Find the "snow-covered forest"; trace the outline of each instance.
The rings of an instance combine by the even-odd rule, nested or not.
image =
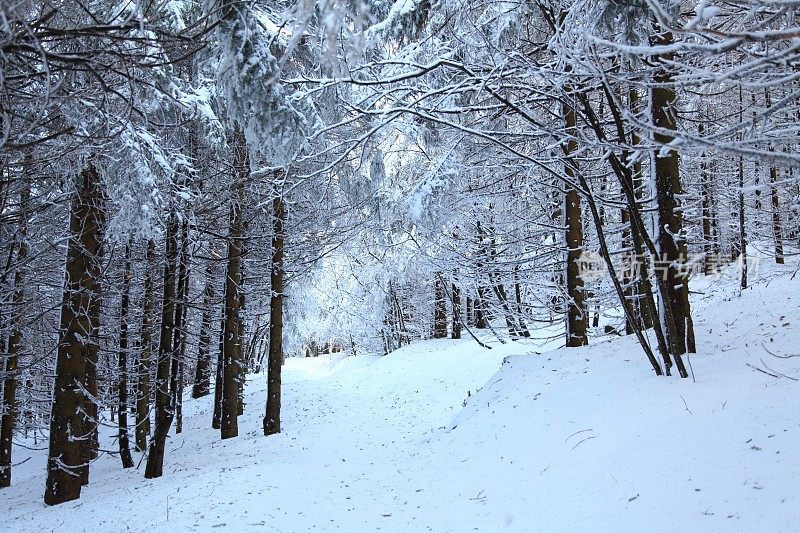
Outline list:
[[[0,0],[0,530],[334,530],[354,531],[719,530],[797,531],[800,527],[800,275],[800,4],[793,0],[149,0]]]

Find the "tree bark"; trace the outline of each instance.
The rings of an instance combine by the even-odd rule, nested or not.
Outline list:
[[[178,257],[178,273],[176,289],[175,314],[175,324],[173,336],[172,364],[170,370],[170,378],[171,404],[175,413],[176,433],[182,433],[182,406],[183,384],[183,369],[186,337],[185,332],[186,304],[188,289],[189,269],[188,260],[188,220],[184,218],[182,224],[180,249]]]
[[[583,252],[583,234],[581,204],[581,198],[576,188],[570,187],[566,192],[564,204],[566,257],[565,271],[567,300],[566,319],[566,347],[573,347],[588,345],[587,329],[588,319],[585,304],[584,284],[579,271],[579,260]],[[563,108],[563,113],[569,139],[566,143],[565,152],[570,157],[577,149],[577,142],[575,138],[576,119],[574,109],[566,103]],[[565,174],[570,182],[574,182],[576,172],[568,162],[565,166]]]
[[[225,439],[238,436],[239,390],[243,374],[242,350],[240,346],[240,322],[241,278],[244,229],[242,209],[244,189],[244,181],[249,173],[249,161],[246,142],[242,131],[237,124],[234,130],[232,140],[235,170],[234,183],[234,196],[231,203],[228,243],[227,269],[225,281],[223,360],[223,378],[221,394],[221,438]]]
[[[151,239],[147,241],[146,254],[143,313],[141,329],[141,349],[137,362],[136,414],[135,438],[137,451],[144,451],[147,447],[147,440],[150,435],[150,380],[151,356],[153,349],[152,329],[153,325],[151,318],[155,314],[154,291],[154,274],[156,266],[155,249],[155,242]]]
[[[161,331],[159,342],[155,386],[155,427],[149,449],[144,478],[152,479],[162,476],[166,440],[174,415],[174,407],[171,403],[170,385],[171,367],[174,358],[173,349],[173,339],[175,322],[176,278],[176,267],[178,251],[178,225],[177,214],[173,205],[170,212],[167,224],[163,284],[163,296],[161,314]]]
[[[212,258],[208,260],[206,267],[206,279],[203,300],[203,310],[198,345],[198,357],[192,393],[192,398],[199,398],[208,395],[210,391],[211,363],[211,354],[210,349],[211,343],[212,307],[215,296],[214,284],[215,262],[215,252],[212,247],[211,252]]]
[[[101,272],[102,237],[105,220],[98,172],[91,163],[76,179],[76,191],[71,204],[69,237],[66,261],[65,283],[62,302],[53,399],[50,422],[49,445],[46,488],[43,501],[48,505],[54,505],[79,498],[81,489],[81,472],[87,460],[85,452],[87,437],[84,410],[88,352],[92,334],[97,328],[97,316],[91,313],[92,301],[100,296],[92,294],[98,289]]]
[[[712,208],[713,204],[712,195],[712,183],[707,168],[707,156],[705,152],[701,153],[700,173],[702,204],[701,210],[702,216],[703,249],[704,253],[704,265],[703,270],[705,275],[711,275],[716,271],[717,263],[714,253],[714,238],[712,224]],[[699,135],[702,137],[704,132],[704,127],[701,122],[698,126]]]
[[[784,259],[782,227],[780,212],[780,203],[778,190],[775,184],[778,179],[778,170],[773,164],[770,168],[770,189],[772,209],[772,220],[775,254],[775,260],[776,264],[784,264]]]
[[[780,203],[779,194],[776,185],[778,178],[778,169],[774,164],[770,164],[770,191],[772,211],[772,222],[776,264],[784,264],[783,235],[780,211]],[[765,88],[765,103],[767,108],[773,107],[769,88]],[[769,151],[773,153],[774,149],[771,145]]]
[[[461,302],[460,289],[455,280],[451,285],[451,297],[453,313],[452,320],[452,330],[451,335],[452,339],[461,339]]]
[[[266,411],[263,421],[263,429],[265,435],[280,433],[281,385],[281,368],[283,360],[282,342],[283,330],[284,274],[285,270],[284,260],[286,209],[280,193],[276,191],[273,201],[273,225],[271,281],[270,318],[270,334],[268,360],[268,381]]]
[[[223,352],[223,375],[221,405],[221,436],[224,439],[238,436],[238,396],[242,365],[240,359],[239,340],[239,304],[241,253],[242,221],[240,198],[236,198],[231,207],[230,226],[228,240],[228,262],[226,276],[226,280],[224,310],[225,314]]]
[[[99,416],[99,407],[98,402],[99,398],[98,377],[100,322],[101,307],[102,303],[101,296],[102,287],[99,275],[90,293],[89,314],[92,327],[88,336],[89,342],[86,348],[86,365],[85,388],[88,394],[84,398],[83,409],[86,415],[84,427],[87,437],[84,443],[84,461],[81,467],[81,483],[86,486],[89,482],[89,463],[98,456],[99,442],[98,422]]]
[[[0,418],[0,488],[10,487],[11,481],[11,475],[13,436],[17,409],[16,400],[18,358],[23,348],[23,337],[22,326],[25,314],[24,309],[24,286],[26,279],[26,263],[28,256],[28,226],[27,222],[30,192],[29,182],[25,181],[20,192],[19,219],[17,229],[16,266],[14,278],[14,290],[12,298],[12,306],[8,352],[5,363],[5,377],[3,389],[2,418]]]
[[[125,244],[125,252],[122,282],[122,291],[120,307],[120,320],[118,366],[119,375],[118,388],[118,441],[120,456],[123,468],[129,468],[134,465],[130,450],[128,430],[128,346],[128,321],[131,273],[130,258],[131,253],[130,246],[130,240]]]
[[[225,306],[223,305],[220,322],[220,327],[217,345],[217,355],[215,369],[214,404],[212,419],[212,429],[221,429],[222,407],[222,389],[224,377],[224,360],[223,356],[224,352],[225,330],[225,323],[226,319]],[[224,291],[223,293],[223,302],[227,299]],[[228,285],[224,284],[223,292]]]
[[[659,258],[665,287],[666,297],[662,302],[671,352],[681,377],[688,377],[681,355],[695,351],[694,333],[688,294],[688,277],[681,267],[686,261],[687,247],[683,231],[683,219],[679,198],[683,193],[680,176],[678,151],[668,146],[675,138],[673,132],[677,131],[676,112],[677,95],[672,85],[672,76],[668,66],[663,66],[654,77],[655,85],[652,89],[652,117],[654,126],[659,129],[653,133],[654,141],[661,147],[654,155],[655,183],[659,222],[658,231]],[[655,44],[669,46],[674,41],[670,32],[660,32],[655,35]],[[671,54],[664,54],[658,58],[664,63],[672,60]],[[670,362],[665,360],[668,374]]]
[[[745,223],[746,219],[745,208],[746,208],[744,190],[744,161],[742,156],[739,156],[738,165],[738,205],[739,239],[738,246],[741,260],[740,285],[740,289],[746,289],[748,284],[747,236]],[[739,91],[739,115],[740,121],[742,120],[743,102],[742,88],[740,86]],[[740,132],[739,137],[741,141],[741,133]]]
[[[446,293],[444,283],[441,273],[436,272],[434,286],[434,305],[433,338],[447,338],[447,322]]]

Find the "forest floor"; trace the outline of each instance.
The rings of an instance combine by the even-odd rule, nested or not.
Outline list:
[[[123,471],[116,456],[105,454],[92,465],[90,482],[79,500],[48,508],[42,502],[46,452],[16,448],[13,488],[0,491],[0,529],[12,531],[147,531],[216,530],[469,531],[540,531],[589,529],[595,531],[799,531],[800,525],[800,358],[777,357],[800,352],[800,276],[794,266],[764,268],[752,287],[739,294],[731,277],[697,280],[693,285],[698,352],[690,358],[694,379],[655,377],[633,337],[599,336],[582,349],[553,349],[560,341],[493,342],[489,351],[470,340],[420,342],[383,357],[335,355],[311,359],[288,359],[284,370],[283,433],[267,438],[260,435],[265,385],[263,375],[250,376],[239,438],[222,441],[210,426],[211,398],[185,401],[185,432],[169,439],[163,478],[143,480],[144,463]],[[113,438],[105,437],[103,448],[115,449]]]

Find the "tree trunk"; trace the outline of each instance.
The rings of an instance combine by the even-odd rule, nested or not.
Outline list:
[[[16,399],[18,358],[23,348],[23,341],[22,324],[24,320],[24,286],[26,275],[26,263],[28,256],[28,245],[27,241],[28,231],[27,221],[30,193],[30,187],[26,180],[20,193],[19,217],[17,232],[16,268],[14,278],[14,290],[12,298],[11,325],[8,343],[8,352],[5,363],[5,377],[3,389],[2,418],[0,418],[0,488],[10,487],[11,481],[12,450],[15,419],[17,410]]]
[[[223,363],[223,377],[221,393],[221,438],[225,439],[238,436],[239,391],[242,376],[243,364],[241,358],[243,352],[240,347],[240,320],[241,276],[244,229],[242,210],[244,187],[244,180],[249,173],[249,161],[244,134],[237,124],[233,131],[232,144],[236,173],[234,177],[234,197],[231,204],[228,243],[227,270],[225,280]]]
[[[625,248],[632,248],[627,265],[623,273],[623,283],[625,287],[626,307],[629,311],[628,315],[638,322],[640,328],[648,329],[653,327],[653,315],[647,302],[647,296],[652,297],[651,293],[646,294],[645,291],[651,291],[648,276],[647,266],[642,255],[643,243],[641,233],[637,230],[630,210],[639,208],[635,203],[622,211],[622,222],[628,226],[623,231],[623,240]],[[632,166],[629,173],[625,178],[633,192],[633,197],[637,200],[641,200],[643,195],[643,171],[641,161],[637,159]],[[639,96],[637,90],[632,88],[628,91],[629,107],[633,112],[637,112],[639,105]],[[618,135],[624,144],[625,130],[621,118],[617,118]],[[637,146],[642,141],[636,131],[631,131],[631,146]],[[626,334],[634,334],[634,325],[626,320]],[[627,163],[630,153],[626,151],[622,153],[622,161]]]
[[[776,264],[784,264],[783,239],[783,235],[780,212],[780,203],[779,194],[776,185],[778,178],[778,169],[774,164],[770,164],[770,191],[772,210],[772,222]],[[772,103],[769,88],[765,88],[765,103],[767,108],[772,108]],[[773,152],[774,148],[770,146],[769,151]]]
[[[738,165],[738,204],[739,240],[738,245],[741,262],[741,267],[740,288],[746,290],[748,283],[747,236],[745,222],[746,218],[745,211],[744,178],[744,161],[742,156],[739,156]],[[740,86],[739,91],[739,115],[740,121],[742,120],[743,100],[742,89]],[[741,141],[741,132],[739,136]]]
[[[478,287],[477,294],[474,303],[475,327],[478,329],[486,329],[488,326],[487,298],[488,290],[482,285]]]
[[[282,346],[283,324],[284,278],[285,267],[284,262],[285,231],[286,211],[283,200],[277,190],[273,202],[273,227],[271,279],[270,320],[270,333],[268,363],[268,381],[266,411],[263,423],[264,435],[270,435],[280,432],[281,387],[281,368],[283,360]]]
[[[447,322],[446,293],[444,283],[441,273],[436,273],[434,288],[434,311],[433,338],[447,338]]]
[[[452,320],[452,330],[451,335],[452,339],[461,339],[461,302],[460,289],[456,282],[454,281],[451,286],[451,296],[453,313]]]
[[[173,337],[172,362],[170,370],[170,379],[171,403],[175,414],[176,434],[182,432],[182,405],[183,383],[183,369],[186,337],[185,331],[186,305],[189,273],[188,266],[188,220],[184,217],[181,232],[181,240],[178,264],[177,291],[175,305],[175,323]]]
[[[655,142],[662,147],[654,155],[656,197],[658,210],[658,244],[666,297],[662,302],[671,352],[681,377],[688,377],[681,355],[695,351],[694,333],[688,294],[688,277],[681,267],[686,261],[687,247],[683,232],[683,219],[679,198],[683,194],[679,169],[679,156],[675,149],[666,147],[674,140],[674,135],[663,131],[673,132],[677,130],[676,115],[676,96],[669,67],[664,66],[656,75],[654,81],[656,85],[652,89],[652,110],[654,126],[660,130],[653,133]],[[662,32],[655,36],[656,44],[669,46],[673,41],[671,32]],[[659,58],[668,63],[672,58],[669,53]],[[666,361],[668,374],[670,361]]]
[[[76,180],[76,192],[71,205],[69,237],[66,261],[65,283],[62,302],[53,399],[50,422],[49,445],[46,488],[43,501],[49,506],[80,498],[81,471],[86,461],[85,446],[87,435],[83,411],[85,403],[83,389],[86,383],[87,361],[91,334],[97,329],[97,316],[91,313],[93,294],[98,289],[101,272],[102,236],[105,219],[97,169],[90,164]]]
[[[127,418],[128,408],[128,321],[131,273],[130,258],[131,253],[130,246],[130,240],[125,245],[125,252],[122,282],[122,291],[120,307],[120,320],[118,366],[119,373],[118,392],[118,441],[120,456],[123,468],[129,468],[134,465],[130,449],[128,431],[128,422]]]
[[[714,256],[714,239],[712,227],[712,183],[707,168],[707,154],[704,152],[700,154],[701,159],[700,174],[702,201],[702,227],[703,239],[704,265],[703,270],[705,275],[710,275],[716,272],[717,262]],[[704,132],[704,128],[702,123],[698,125],[699,134],[702,138]]]
[[[244,258],[247,253],[246,243],[247,225],[243,220],[243,229],[241,245],[241,253],[238,295],[238,301],[239,305],[238,310],[238,359],[240,363],[240,375],[237,398],[237,414],[240,416],[244,414],[244,390],[247,374],[250,367],[249,355],[246,350],[245,324],[244,313],[245,315],[246,297],[244,290],[245,268]]]
[[[773,232],[775,247],[775,262],[778,264],[785,264],[783,247],[782,226],[780,212],[780,205],[779,194],[775,184],[778,178],[778,173],[777,169],[774,165],[770,167],[770,186],[772,209]]]
[[[161,315],[161,331],[159,341],[155,386],[155,428],[149,449],[144,478],[152,479],[162,476],[166,440],[174,415],[174,407],[171,403],[170,385],[171,367],[174,358],[173,349],[173,340],[175,321],[175,307],[177,278],[176,269],[178,250],[178,223],[177,214],[173,205],[169,215],[165,240],[165,260],[163,282],[163,295]]]
[[[516,303],[515,310],[517,316],[517,320],[520,330],[521,336],[528,338],[531,336],[530,332],[524,320],[524,314],[522,298],[522,290],[519,272],[519,265],[516,265],[514,269],[514,281],[515,303]]]
[[[242,218],[240,198],[236,198],[231,207],[230,227],[228,241],[228,266],[227,264],[224,310],[225,314],[223,352],[223,375],[221,405],[221,436],[224,439],[238,436],[238,395],[242,364],[240,360],[239,339],[239,300],[241,257]]]
[[[215,252],[212,246],[211,253],[211,259],[208,260],[206,267],[206,278],[203,301],[203,311],[199,336],[198,347],[198,357],[192,393],[192,398],[199,398],[208,395],[210,391],[211,357],[210,349],[211,341],[212,313],[212,307],[215,297],[214,284],[215,262]]]
[[[214,405],[212,419],[212,429],[221,429],[222,407],[222,387],[224,376],[223,366],[224,362],[223,356],[224,350],[223,346],[225,339],[225,323],[226,319],[225,308],[223,305],[220,322],[220,331],[217,346],[217,354],[215,372]],[[227,297],[223,291],[223,301],[227,300]]]
[[[89,482],[89,468],[90,462],[98,457],[99,441],[98,423],[99,415],[99,408],[98,401],[99,397],[98,376],[97,371],[99,360],[99,336],[101,305],[101,281],[99,275],[90,294],[89,313],[92,326],[88,336],[89,342],[86,348],[86,364],[85,387],[89,397],[84,397],[83,409],[86,415],[84,423],[84,430],[87,437],[84,443],[84,460],[81,470],[81,483],[86,486]]]
[[[583,288],[584,284],[579,271],[579,260],[583,252],[583,234],[580,193],[573,186],[566,191],[564,203],[566,258],[565,270],[567,299],[566,306],[566,347],[573,347],[588,345],[587,329],[588,319],[584,304],[585,296]],[[568,105],[564,105],[563,110],[565,123],[569,137],[564,150],[569,157],[577,150],[577,142],[574,137],[576,125],[575,110]],[[565,163],[565,172],[569,181],[573,182],[575,178],[575,172],[570,163]]]
[[[155,314],[154,291],[154,274],[156,266],[155,249],[155,242],[151,239],[147,242],[146,255],[146,267],[144,285],[144,294],[143,313],[141,329],[141,349],[137,363],[136,414],[136,427],[135,431],[136,449],[143,452],[147,447],[147,440],[150,435],[150,380],[151,358],[153,348],[152,329],[153,325],[151,317]]]
[[[477,292],[474,305],[476,328],[481,329],[485,329],[490,326],[490,322],[493,318],[490,312],[488,299],[491,290],[484,283],[484,276],[486,272],[487,263],[489,259],[489,252],[485,242],[485,233],[482,228],[480,220],[476,221],[476,235],[478,248],[476,262],[476,270]]]

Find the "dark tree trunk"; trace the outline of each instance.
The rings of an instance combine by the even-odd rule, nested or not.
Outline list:
[[[461,339],[461,303],[460,288],[454,281],[451,286],[451,295],[453,315],[452,320],[452,333],[451,335],[452,339]]]
[[[224,348],[223,348],[225,337],[225,323],[226,319],[224,305],[223,307],[220,322],[220,331],[217,346],[217,354],[215,370],[214,405],[212,420],[212,429],[221,429],[222,407],[222,388],[224,376],[223,371],[224,362],[223,358]],[[225,292],[226,283],[223,288],[223,302],[227,299]]]
[[[567,295],[566,310],[566,347],[573,347],[588,345],[587,328],[588,320],[585,304],[584,284],[579,271],[579,260],[583,252],[583,234],[581,204],[581,197],[576,188],[570,187],[566,192],[564,204],[566,256],[566,291]],[[571,139],[566,143],[565,152],[569,157],[577,150],[577,142],[574,138],[576,123],[575,110],[568,105],[564,105],[563,112],[566,126]],[[565,172],[569,181],[574,182],[576,169],[572,168],[571,163],[566,163]]]
[[[84,398],[83,408],[86,415],[84,426],[84,430],[87,437],[84,443],[84,461],[81,467],[81,483],[86,486],[89,482],[89,463],[98,456],[99,444],[99,434],[98,430],[99,408],[97,399],[99,398],[98,375],[97,371],[99,360],[99,337],[101,306],[101,293],[102,289],[99,275],[90,294],[89,313],[92,327],[88,336],[89,342],[86,348],[86,365],[85,386],[89,396]],[[113,408],[112,410],[112,422],[113,420]]]
[[[152,317],[155,312],[155,303],[154,275],[156,266],[155,243],[152,239],[147,242],[146,255],[146,267],[144,285],[144,294],[143,313],[141,329],[141,350],[138,357],[137,366],[136,413],[136,427],[135,431],[136,449],[143,452],[147,447],[147,441],[150,435],[150,380],[151,356],[153,349],[153,326]]]
[[[702,200],[702,226],[703,240],[704,262],[703,270],[705,275],[712,275],[716,270],[717,266],[717,262],[714,256],[714,239],[712,223],[713,218],[712,211],[713,202],[712,197],[712,183],[707,168],[707,156],[704,151],[701,155],[700,177]],[[702,136],[704,131],[702,122],[698,127],[700,136]]]
[[[672,77],[668,67],[664,66],[654,78],[656,85],[652,90],[652,105],[653,123],[659,130],[654,133],[654,139],[661,148],[654,153],[655,167],[655,182],[659,221],[658,228],[659,259],[663,277],[666,296],[663,305],[669,344],[674,361],[681,377],[689,377],[682,360],[682,354],[695,351],[694,333],[688,294],[688,277],[681,267],[686,261],[687,247],[683,232],[683,219],[679,198],[683,194],[679,169],[679,156],[675,149],[667,147],[675,138],[670,132],[677,130],[676,115],[676,94],[672,86]],[[673,41],[671,33],[663,32],[655,35],[655,44],[669,46]],[[671,55],[667,54],[659,58],[663,61],[671,61]],[[670,361],[665,361],[666,369],[669,374]]]
[[[238,197],[231,207],[231,217],[228,241],[228,262],[226,276],[224,311],[225,315],[223,351],[223,375],[221,405],[221,437],[224,439],[238,436],[238,399],[242,365],[240,360],[239,339],[239,304],[241,253],[242,221],[241,204]]]
[[[66,261],[65,283],[61,311],[53,400],[50,422],[49,446],[46,488],[43,501],[49,506],[80,498],[81,472],[86,461],[85,447],[87,435],[83,410],[85,405],[83,389],[86,383],[87,359],[91,334],[98,328],[97,317],[91,313],[93,294],[98,288],[101,271],[102,237],[105,220],[98,171],[90,164],[76,180],[76,192],[71,205],[69,237]]]
[[[184,218],[181,231],[181,240],[178,265],[177,291],[175,305],[175,324],[173,338],[172,361],[170,371],[170,380],[171,402],[175,415],[176,433],[182,433],[182,406],[183,384],[183,369],[186,337],[185,332],[186,304],[188,289],[189,270],[188,259],[188,220]]]
[[[482,227],[480,220],[476,221],[477,255],[476,265],[477,293],[474,305],[476,328],[483,329],[490,327],[490,322],[494,319],[489,308],[489,297],[491,289],[485,285],[484,277],[487,270],[487,263],[489,260],[489,251],[485,239],[485,233]]]
[[[213,258],[215,254],[212,247],[211,254],[212,258],[208,260],[206,267],[206,279],[203,300],[203,310],[198,345],[198,357],[192,394],[192,398],[199,398],[210,394],[211,358],[210,345],[211,347],[212,306],[214,302],[215,295],[214,286],[215,261]]]
[[[514,269],[514,287],[517,321],[519,325],[521,335],[524,337],[529,337],[531,336],[527,326],[524,320],[524,314],[522,298],[522,289],[519,272],[519,266],[517,265]]]
[[[171,403],[170,385],[171,367],[174,358],[173,349],[173,341],[175,322],[175,306],[177,282],[176,269],[178,250],[178,217],[173,206],[167,223],[163,285],[163,295],[161,315],[161,331],[159,341],[155,386],[155,427],[149,449],[144,478],[152,479],[162,476],[166,441],[174,416],[174,407]]]
[[[123,468],[129,468],[134,465],[130,450],[128,429],[128,322],[131,274],[130,257],[130,241],[126,243],[122,281],[122,291],[120,307],[120,320],[118,366],[119,375],[118,388],[118,441],[120,456]]]
[[[649,289],[647,266],[642,256],[643,244],[640,232],[636,230],[635,223],[630,211],[639,207],[635,205],[622,210],[622,222],[626,226],[623,232],[623,246],[629,250],[623,276],[623,282],[626,298],[625,303],[628,315],[639,324],[639,328],[647,329],[653,327],[653,317],[647,304],[645,291]],[[642,200],[642,166],[641,161],[637,160],[628,171],[628,175],[624,177],[632,191],[636,200]],[[638,111],[639,96],[635,89],[630,89],[628,93],[630,110]],[[623,143],[625,138],[625,126],[617,117],[618,136]],[[626,320],[625,327],[626,335],[634,334],[634,325],[630,320]],[[640,136],[634,131],[631,135],[631,146],[637,146],[640,142]],[[622,153],[621,160],[627,164],[630,154],[627,150]]]
[[[770,187],[772,210],[773,234],[775,246],[775,262],[778,264],[785,264],[783,247],[782,226],[780,212],[780,203],[778,190],[775,184],[778,178],[778,173],[777,169],[774,165],[770,167]]]
[[[490,285],[503,311],[507,327],[511,338],[517,338],[521,336],[526,336],[518,326],[512,312],[504,285],[490,273],[489,274]]]
[[[780,211],[780,203],[779,194],[776,185],[778,178],[778,169],[774,164],[770,164],[770,191],[772,211],[772,223],[775,253],[775,260],[776,264],[784,264],[783,235]],[[765,103],[767,108],[773,107],[769,88],[765,88]],[[770,146],[770,153],[775,150]]]
[[[748,265],[747,242],[745,203],[744,186],[744,161],[740,155],[738,166],[738,231],[739,229],[737,248],[740,254],[741,266],[741,270],[740,285],[741,289],[746,289],[748,285]]]
[[[246,350],[245,323],[244,314],[245,316],[246,296],[244,291],[245,269],[245,263],[244,259],[247,253],[246,243],[247,225],[244,221],[241,248],[241,254],[238,297],[239,306],[238,311],[238,359],[240,363],[240,375],[237,399],[238,408],[236,413],[240,416],[244,414],[244,390],[247,374],[250,367],[249,355]]]
[[[28,256],[27,232],[28,227],[27,223],[30,189],[26,180],[20,193],[19,220],[17,228],[16,267],[14,278],[14,290],[12,298],[11,325],[8,343],[8,352],[5,363],[5,377],[3,389],[2,418],[0,418],[0,488],[10,487],[11,482],[12,449],[15,419],[17,411],[16,399],[18,359],[23,347],[23,339],[22,324],[24,320],[24,286],[26,279],[26,263]]]
[[[489,318],[487,308],[488,304],[487,300],[488,294],[488,289],[482,285],[478,287],[477,295],[474,302],[475,326],[478,329],[487,329]]]
[[[240,385],[243,378],[243,363],[241,359],[243,352],[240,346],[240,314],[242,254],[243,250],[244,226],[242,208],[244,189],[244,181],[249,173],[249,161],[244,134],[237,124],[234,130],[232,140],[235,170],[234,189],[230,214],[227,265],[225,281],[223,361],[221,399],[221,438],[225,439],[238,436],[239,395]]]
[[[283,326],[284,276],[285,269],[284,260],[286,210],[282,198],[277,191],[273,202],[273,226],[271,282],[270,317],[270,333],[268,363],[268,379],[266,411],[263,421],[264,435],[270,435],[280,432],[281,387],[281,368],[283,361],[282,343]]]
[[[746,220],[745,207],[746,209],[744,190],[744,161],[741,155],[738,161],[738,228],[739,232],[738,249],[741,260],[741,270],[740,285],[741,289],[746,289],[748,284],[747,238],[745,220]],[[740,121],[742,120],[743,100],[741,86],[739,89],[739,115]],[[741,132],[739,135],[741,141]]]
[[[441,273],[437,273],[434,285],[434,305],[433,338],[447,338],[447,321],[446,292],[444,282]]]

